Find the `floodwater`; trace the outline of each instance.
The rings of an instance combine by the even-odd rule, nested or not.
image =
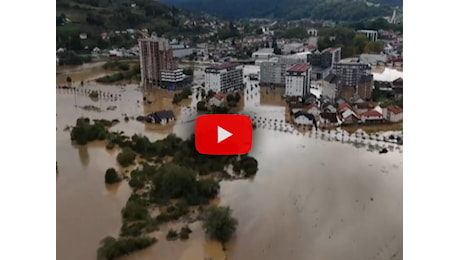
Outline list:
[[[402,259],[403,251],[403,200],[402,191],[403,147],[397,145],[384,155],[362,146],[339,142],[334,138],[321,138],[323,133],[280,132],[270,128],[258,127],[254,132],[253,148],[251,154],[259,161],[259,171],[252,180],[222,181],[218,202],[230,206],[239,222],[236,234],[227,245],[227,251],[223,252],[218,242],[206,240],[199,221],[191,225],[192,232],[188,241],[166,241],[165,236],[170,227],[179,228],[181,223],[170,223],[154,234],[160,240],[153,246],[123,258],[123,260],[166,259],[190,260],[211,257],[215,259],[323,259]],[[142,104],[143,93],[134,85],[125,87],[105,86],[90,83],[81,88],[98,90],[119,96],[116,100],[108,98],[92,101],[81,89],[77,91],[56,89],[57,104],[57,160],[60,166],[57,181],[57,260],[95,260],[99,241],[109,235],[117,236],[121,225],[121,210],[130,195],[130,189],[125,180],[116,186],[105,186],[104,173],[107,168],[116,166],[116,151],[109,152],[99,143],[79,147],[71,145],[69,132],[63,129],[68,125],[74,125],[77,118],[83,116],[98,119],[119,119],[120,123],[113,128],[129,134],[141,133],[153,140],[163,138],[171,131],[184,138],[192,133],[196,112],[185,105],[178,108],[178,118],[176,124],[164,131],[148,128],[142,123],[132,120],[125,122],[122,115],[135,116],[143,114],[146,109]],[[260,98],[249,99],[245,97],[245,112],[269,119],[284,119],[285,107],[260,105]],[[100,108],[102,112],[80,110],[83,105],[93,105]],[[378,144],[380,142],[366,139],[366,143]],[[162,93],[152,94],[161,97]]]

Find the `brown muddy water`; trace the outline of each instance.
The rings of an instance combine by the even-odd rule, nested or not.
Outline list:
[[[257,128],[254,132],[254,141],[251,153],[259,162],[259,170],[254,179],[221,182],[220,204],[230,206],[239,222],[236,234],[227,246],[228,259],[332,259],[402,259],[403,251],[403,200],[403,169],[402,146],[397,146],[384,155],[351,144],[324,140],[314,134],[285,133],[266,128]],[[63,129],[68,125],[73,125],[78,117],[83,116],[98,119],[119,119],[120,123],[112,128],[124,131],[128,134],[141,133],[153,140],[162,138],[172,131],[182,137],[187,137],[193,129],[194,111],[186,106],[179,108],[180,115],[175,126],[163,131],[152,130],[135,120],[124,122],[122,115],[136,116],[144,113],[145,107],[137,100],[142,100],[142,92],[135,86],[118,87],[89,84],[85,88],[104,91],[119,95],[118,100],[102,99],[94,102],[82,92],[60,89],[56,90],[57,126],[56,138],[57,144],[56,150],[59,167],[56,190],[57,194],[57,260],[95,260],[99,241],[108,235],[117,236],[121,226],[121,210],[129,196],[131,190],[125,181],[116,186],[105,186],[104,173],[107,168],[116,166],[116,152],[107,152],[101,143],[80,147],[71,145],[69,132]],[[160,240],[151,247],[123,258],[124,260],[157,259],[172,259],[189,260],[210,257],[214,259],[226,259],[218,242],[206,240],[200,221],[190,225],[193,232],[187,241],[167,241],[165,238],[168,228],[177,226],[181,223],[170,223],[154,234]],[[250,104],[248,99],[244,99],[246,111],[270,118],[284,118],[284,108]],[[93,105],[101,108],[102,112],[88,111],[80,109],[83,105]],[[106,110],[110,106],[116,106],[115,110]]]

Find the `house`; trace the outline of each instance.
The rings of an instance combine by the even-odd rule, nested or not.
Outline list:
[[[391,105],[383,109],[383,114],[385,119],[391,122],[398,122],[403,120],[403,110],[399,106],[393,105]]]
[[[322,106],[321,105],[323,111],[326,112],[332,113],[336,113],[337,111],[336,107],[330,103],[323,103]]]
[[[344,111],[349,110],[353,111],[353,109],[348,103],[344,102],[342,104],[341,102],[338,106],[337,110],[339,113],[343,113]]]
[[[394,95],[396,99],[401,99],[403,96],[403,80],[400,76],[400,78],[398,78],[392,82],[392,88]]]
[[[357,113],[361,115],[362,114],[374,108],[367,102],[360,102],[362,103],[358,103],[354,105],[355,111],[357,111]]]
[[[338,120],[337,115],[336,113],[328,112],[324,112],[320,113],[320,124],[323,126],[337,126],[340,124]]]
[[[164,124],[168,123],[175,120],[175,118],[173,112],[170,110],[162,110],[153,113],[149,115],[155,123]]]
[[[341,111],[341,115],[343,123],[349,124],[358,123],[358,122],[360,119],[358,115],[351,109],[346,108],[342,113]]]
[[[321,111],[317,104],[315,103],[313,103],[309,105],[306,108],[306,112],[309,114],[311,114],[315,116],[315,117],[319,116],[319,115]]]
[[[361,113],[361,118],[364,123],[380,123],[384,122],[384,118],[382,114],[381,113],[377,111],[372,109],[367,111],[362,114]]]
[[[216,93],[213,97],[209,99],[209,103],[208,103],[210,107],[214,106],[219,107],[223,107],[225,103],[225,95],[221,93]]]
[[[313,115],[311,114],[306,113],[302,111],[296,111],[298,112],[294,113],[294,120],[295,124],[300,125],[312,125],[316,124],[316,121]]]

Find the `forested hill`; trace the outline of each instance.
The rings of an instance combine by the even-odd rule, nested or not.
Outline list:
[[[130,46],[136,43],[136,39],[132,39],[123,35],[119,37],[110,37],[110,41],[105,41],[100,37],[101,33],[106,32],[122,31],[129,29],[137,30],[141,28],[146,28],[151,32],[155,32],[161,36],[169,36],[174,37],[178,35],[182,36],[195,35],[205,30],[197,26],[188,26],[184,24],[184,21],[192,19],[203,19],[189,11],[184,11],[177,8],[165,5],[153,0],[135,0],[131,1],[121,0],[57,0],[56,5],[56,39],[57,47],[63,47],[74,50],[79,50],[85,45],[92,47],[96,46],[102,48],[112,45],[125,45]],[[79,36],[81,33],[87,34],[87,38],[82,44]]]
[[[207,13],[228,19],[235,19],[252,17],[284,19],[288,20],[293,19],[308,18],[341,21],[355,21],[364,20],[378,16],[390,16],[392,13],[392,7],[397,6],[402,7],[402,0],[374,0],[370,1],[354,0],[159,0],[162,2],[171,6],[175,6],[194,11]]]

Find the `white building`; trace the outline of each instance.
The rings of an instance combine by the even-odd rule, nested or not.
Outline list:
[[[184,79],[183,69],[177,69],[175,70],[163,70],[159,73],[161,73],[161,81],[166,84],[169,83],[178,83],[183,81]]]
[[[285,96],[299,96],[303,97],[310,93],[311,75],[311,67],[307,64],[297,64],[287,69],[286,73],[285,90]]]
[[[367,36],[370,40],[375,41],[377,41],[378,37],[378,31],[374,30],[357,30],[357,33],[363,34]]]
[[[373,65],[383,64],[387,62],[387,56],[384,54],[376,54],[364,53],[360,55],[360,62]]]
[[[235,63],[225,63],[223,64],[217,65],[205,68],[205,87],[206,91],[213,90],[214,92],[218,92],[227,93],[225,92],[241,89],[243,88],[243,66],[239,64]]]
[[[318,30],[313,28],[311,28],[307,30],[308,35],[313,37],[317,37],[318,35]]]
[[[313,115],[306,113],[302,111],[297,111],[299,112],[294,113],[294,120],[295,124],[300,125],[313,125],[314,117]]]
[[[259,50],[253,53],[252,54],[252,59],[257,60],[268,60],[273,57],[275,57],[274,50],[273,48],[262,48],[264,49],[259,49]]]
[[[398,122],[403,120],[403,109],[398,106],[391,105],[383,109],[383,115],[385,119],[391,122]]]

